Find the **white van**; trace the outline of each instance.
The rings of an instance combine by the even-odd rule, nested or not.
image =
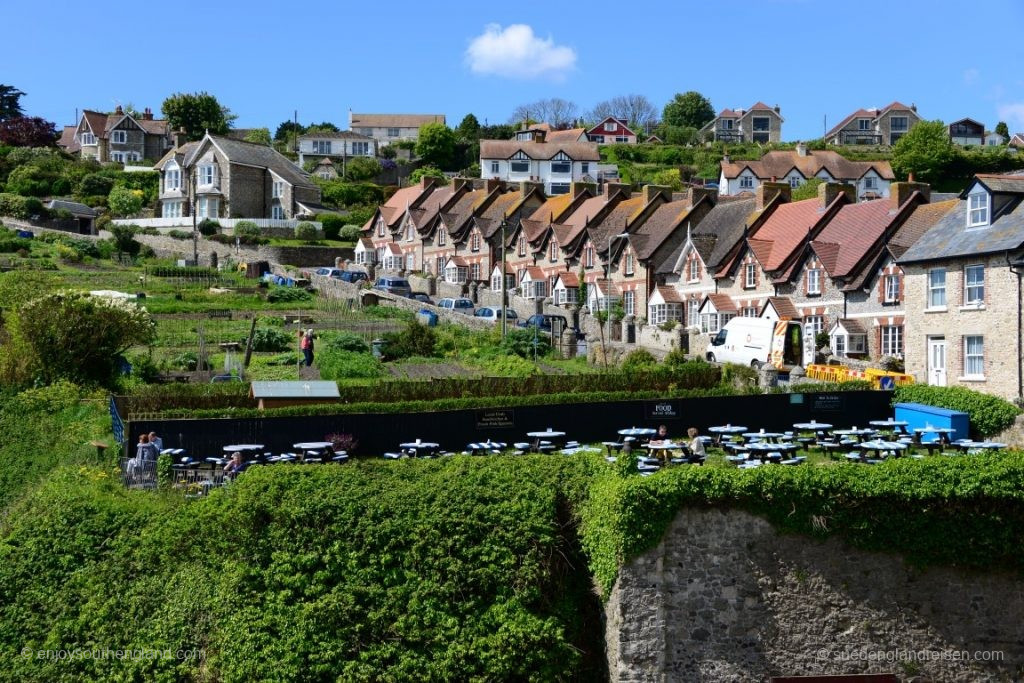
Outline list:
[[[799,322],[746,317],[733,317],[711,340],[706,355],[707,361],[747,365],[757,368],[768,362],[777,368],[784,366],[806,365],[803,326]]]

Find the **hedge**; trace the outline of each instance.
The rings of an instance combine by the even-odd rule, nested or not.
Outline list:
[[[998,433],[1013,425],[1020,411],[1015,405],[1001,398],[962,387],[943,387],[919,384],[897,386],[893,396],[893,404],[904,402],[919,403],[968,413],[970,429],[973,435],[987,437]]]

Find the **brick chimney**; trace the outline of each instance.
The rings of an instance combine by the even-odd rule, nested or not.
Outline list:
[[[930,185],[926,183],[910,182],[896,182],[891,184],[889,189],[890,195],[890,209],[895,211],[900,208],[915,191],[919,192],[923,195],[925,203],[930,201]]]
[[[535,181],[520,181],[519,186],[521,196],[525,196],[527,194],[533,189],[538,189],[543,190],[543,183]]]
[[[774,110],[776,114],[780,114],[781,112],[780,107],[777,103],[776,105],[775,103]]]
[[[818,186],[818,195],[819,207],[824,208],[828,206],[840,195],[846,195],[847,201],[851,203],[856,202],[856,188],[851,185],[843,183],[835,183],[827,182]]]
[[[626,198],[629,198],[631,194],[631,186],[627,184],[610,182],[606,182],[604,188],[604,195],[607,201],[617,190],[623,192]]]
[[[148,106],[144,111],[141,118],[148,121],[153,120],[153,114],[151,109]]]
[[[503,189],[505,184],[503,180],[495,178],[490,178],[485,180],[484,187],[485,191],[489,194],[494,191],[499,189]]]
[[[421,176],[419,184],[420,188],[425,190],[435,185],[437,179],[433,177],[427,176]]]
[[[458,192],[468,185],[470,190],[472,186],[472,179],[461,177],[455,177],[452,181],[452,189],[453,193]]]
[[[778,196],[782,196],[783,201],[790,202],[792,189],[788,183],[766,182],[762,182],[758,187],[755,194],[756,198],[755,211],[761,211],[773,200]]]
[[[545,143],[546,139],[546,133],[542,130],[538,129],[533,131],[532,132],[533,138],[533,142],[540,143]]]
[[[570,183],[570,194],[575,198],[581,194],[588,190],[593,194],[597,194],[597,187],[596,183],[589,183],[578,181],[574,181]]]
[[[649,184],[642,187],[642,196],[644,205],[648,205],[659,196],[665,197],[663,198],[670,202],[672,198],[672,192],[670,187],[666,186],[653,185]]]
[[[183,126],[173,133],[174,148],[178,148],[182,147],[186,143],[188,139],[187,134]]]
[[[121,105],[117,105],[114,113],[118,115],[122,115],[124,113],[123,109]]]

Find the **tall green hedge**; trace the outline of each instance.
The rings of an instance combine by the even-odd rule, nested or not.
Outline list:
[[[1001,398],[962,387],[942,387],[919,384],[897,386],[893,396],[893,403],[919,403],[968,413],[971,432],[975,435],[984,437],[999,433],[1012,425],[1020,411],[1015,405]]]

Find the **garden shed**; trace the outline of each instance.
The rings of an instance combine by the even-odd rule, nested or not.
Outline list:
[[[340,395],[336,382],[330,381],[255,381],[251,383],[250,397],[257,401],[259,410],[289,406],[325,403],[336,403],[340,401]]]

